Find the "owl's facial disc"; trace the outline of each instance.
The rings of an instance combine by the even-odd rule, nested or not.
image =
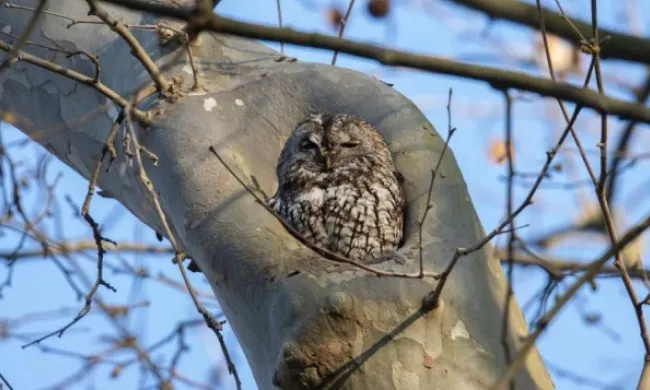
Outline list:
[[[328,170],[334,167],[346,165],[363,154],[363,144],[353,131],[351,132],[349,128],[345,128],[343,131],[339,130],[333,131],[329,128],[326,132],[324,144],[325,144],[324,152],[326,156],[327,165],[326,167]]]

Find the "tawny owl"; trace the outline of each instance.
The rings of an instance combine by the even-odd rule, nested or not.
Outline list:
[[[405,202],[400,175],[395,169],[391,153],[381,135],[369,124],[360,118],[342,114],[330,115],[316,114],[299,123],[284,145],[277,165],[278,189],[275,195],[268,201],[273,210],[308,241],[330,251],[359,262],[370,263],[390,256],[398,247],[402,239]]]

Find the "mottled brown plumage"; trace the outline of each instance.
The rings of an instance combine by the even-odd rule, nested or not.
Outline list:
[[[316,114],[299,123],[284,145],[277,167],[279,185],[276,194],[269,200],[269,204],[279,216],[292,226],[307,240],[319,246],[356,261],[368,263],[390,256],[400,245],[403,232],[403,216],[405,201],[399,177],[394,166],[391,153],[381,135],[369,124],[360,118],[342,114],[330,115]]]

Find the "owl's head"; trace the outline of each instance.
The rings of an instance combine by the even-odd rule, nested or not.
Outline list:
[[[280,179],[295,177],[295,173],[314,174],[331,171],[343,167],[353,167],[357,164],[387,164],[392,166],[392,158],[389,150],[381,135],[369,124],[360,118],[344,114],[329,115],[325,114],[315,114],[298,124],[286,142],[280,156],[277,168],[277,174]]]

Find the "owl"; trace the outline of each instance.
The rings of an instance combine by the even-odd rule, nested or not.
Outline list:
[[[360,118],[343,114],[329,115],[316,113],[298,124],[284,145],[277,166],[278,190],[268,201],[268,205],[306,240],[320,247],[355,261],[368,264],[390,257],[400,245],[402,240],[405,202],[401,175],[396,171],[390,150],[377,130]]]

